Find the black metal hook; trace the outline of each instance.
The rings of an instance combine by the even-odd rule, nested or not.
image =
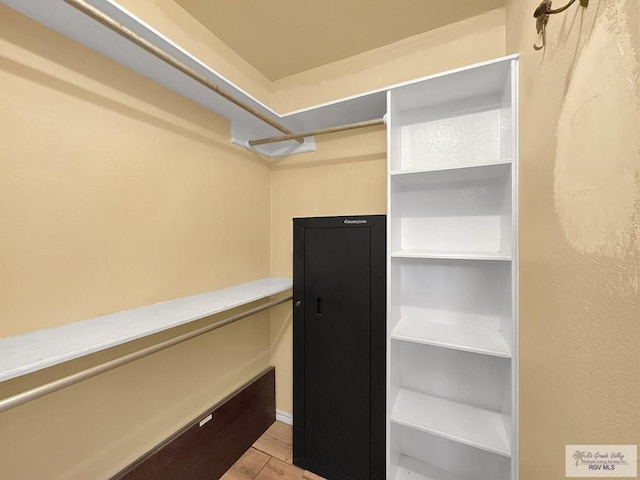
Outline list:
[[[533,16],[536,18],[536,25],[537,33],[542,35],[542,45],[533,45],[534,49],[538,51],[546,47],[546,28],[550,15],[561,13],[568,9],[574,4],[576,0],[570,0],[569,3],[562,7],[557,9],[552,9],[552,0],[543,0],[534,12]],[[584,7],[588,7],[589,0],[580,0],[580,4]]]

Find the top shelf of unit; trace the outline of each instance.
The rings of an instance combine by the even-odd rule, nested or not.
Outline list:
[[[293,287],[290,279],[272,277],[218,290],[105,315],[27,334],[0,339],[0,382],[46,368],[172,328],[285,292]]]
[[[503,178],[510,174],[511,160],[507,159],[493,163],[476,165],[460,166],[452,168],[420,169],[412,169],[394,170],[390,172],[391,181],[393,186],[402,186],[421,185],[441,183],[474,181],[498,178]]]
[[[428,82],[414,83],[393,91],[392,96],[395,112],[400,113],[431,109],[444,105],[457,105],[464,103],[470,99],[485,98],[490,102],[500,103],[500,98],[509,87],[511,76],[511,61],[500,61],[484,65],[479,68],[461,70],[447,74],[430,78]]]

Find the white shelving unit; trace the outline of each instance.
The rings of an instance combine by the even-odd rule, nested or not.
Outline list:
[[[512,57],[432,77],[388,91],[388,357],[388,479],[469,480],[517,480],[517,268],[517,59]]]

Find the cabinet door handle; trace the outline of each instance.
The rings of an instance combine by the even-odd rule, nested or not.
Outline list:
[[[323,305],[323,299],[319,297],[317,297],[316,306],[316,314],[318,315],[322,315],[324,314]]]

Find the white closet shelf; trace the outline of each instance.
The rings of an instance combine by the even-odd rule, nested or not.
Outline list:
[[[122,344],[216,314],[285,292],[293,287],[290,279],[272,277],[218,290],[110,314],[17,336],[0,339],[0,381],[4,381]]]
[[[395,423],[493,453],[507,457],[511,456],[510,447],[502,415],[498,413],[400,388],[391,415],[391,421]]]
[[[433,322],[424,319],[404,318],[398,322],[391,335],[392,339],[475,353],[505,358],[511,358],[511,352],[501,332],[487,328],[451,325]]]
[[[390,253],[392,258],[438,259],[455,260],[478,260],[501,261],[511,261],[512,257],[510,253],[504,252],[481,252],[483,251],[471,252],[443,251],[419,250],[395,250]]]
[[[0,0],[0,2],[137,72],[231,121],[231,141],[246,148],[248,140],[278,135],[278,131],[155,57],[72,7],[61,0]],[[386,112],[388,90],[409,87],[429,79],[434,80],[442,86],[432,95],[418,97],[424,100],[436,99],[439,103],[448,99],[466,98],[465,82],[450,81],[449,75],[458,72],[464,77],[469,67],[464,67],[445,72],[395,84],[291,112],[277,112],[197,58],[175,42],[119,4],[116,0],[91,0],[91,4],[124,26],[192,69],[236,98],[291,130],[302,132],[381,118]],[[475,90],[494,90],[493,83],[505,76],[510,65],[509,60],[518,57],[513,55],[500,59],[490,60],[474,65],[482,68],[481,79],[474,81]],[[269,157],[287,155],[313,150],[315,146],[313,138],[307,138],[302,146],[292,142],[259,146],[260,152]],[[415,106],[415,98],[410,103]]]
[[[477,164],[465,166],[447,167],[427,169],[417,169],[395,170],[390,172],[391,181],[394,186],[401,186],[424,185],[440,183],[461,182],[483,180],[503,177],[509,174],[511,163],[511,159],[507,159],[485,164]]]
[[[402,455],[399,460],[397,474],[396,472],[395,480],[470,480],[447,471],[440,469],[420,460],[404,455]]]
[[[3,3],[80,43],[151,79],[177,93],[231,120],[232,141],[246,148],[248,140],[276,135],[280,132],[158,59],[61,0],[0,0]],[[344,124],[381,118],[386,112],[386,90],[392,86],[293,112],[283,113],[277,112],[242,88],[236,85],[149,24],[122,6],[115,0],[91,0],[91,5],[207,79],[242,102],[291,130],[302,132]],[[259,147],[268,156],[292,154],[300,146],[294,142],[285,142],[284,146],[276,144]],[[313,150],[313,140],[309,137],[303,145]]]

